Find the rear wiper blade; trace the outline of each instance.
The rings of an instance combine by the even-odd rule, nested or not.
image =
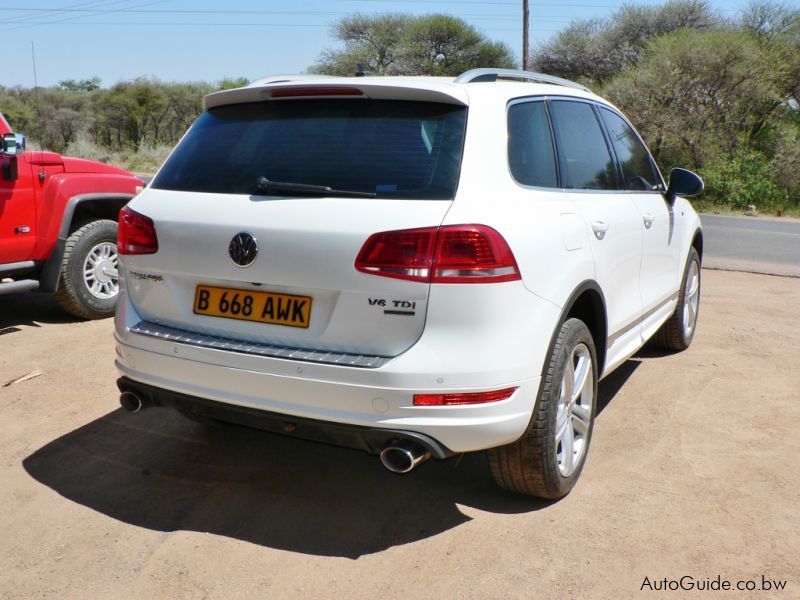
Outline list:
[[[372,198],[376,197],[376,193],[345,190],[338,190],[328,186],[270,180],[261,175],[256,181],[257,191],[264,193],[276,192],[281,193],[307,194],[337,196],[342,197]]]

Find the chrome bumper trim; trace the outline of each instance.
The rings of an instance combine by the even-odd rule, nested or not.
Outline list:
[[[200,347],[275,358],[365,368],[378,368],[390,361],[390,357],[323,351],[289,347],[230,339],[221,337],[190,332],[145,321],[141,321],[129,329],[132,333]]]

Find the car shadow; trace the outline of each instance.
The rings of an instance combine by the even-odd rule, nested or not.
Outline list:
[[[651,341],[646,344],[634,355],[633,359],[662,358],[668,356],[674,355],[677,351],[664,348],[652,341]]]
[[[233,426],[213,428],[188,421],[170,409],[154,408],[132,415],[118,409],[45,445],[23,461],[24,468],[35,479],[66,498],[115,519],[152,530],[208,532],[268,547],[313,555],[346,557],[351,559],[440,534],[472,520],[458,505],[495,513],[516,514],[541,510],[554,503],[505,492],[493,483],[484,453],[471,453],[443,461],[430,461],[408,475],[394,475],[383,468],[376,457],[361,452]],[[606,407],[635,366],[600,383],[600,400]]]
[[[596,415],[599,417],[603,411],[607,408],[613,399],[639,366],[642,362],[635,357],[624,362],[598,384],[598,397],[596,409]]]
[[[20,326],[40,327],[40,323],[56,324],[76,322],[80,320],[64,312],[51,295],[24,292],[19,294],[0,295],[0,330],[13,329]]]

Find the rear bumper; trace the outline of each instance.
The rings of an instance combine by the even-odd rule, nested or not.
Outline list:
[[[349,425],[295,417],[248,407],[233,405],[170,391],[137,382],[122,376],[116,381],[120,392],[131,392],[141,399],[143,407],[167,407],[188,411],[200,415],[279,434],[340,446],[362,450],[376,455],[391,442],[410,440],[425,448],[435,458],[442,459],[454,456],[454,452],[436,440],[416,432]]]
[[[137,333],[137,325],[143,321],[123,290],[116,315],[117,368],[126,380],[175,394],[282,416],[284,421],[302,419],[354,428],[363,428],[423,435],[451,453],[469,452],[505,445],[517,440],[528,427],[539,390],[541,367],[558,313],[557,308],[533,296],[520,285],[504,284],[505,290],[470,289],[470,295],[484,294],[486,301],[467,306],[457,286],[436,291],[440,301],[429,305],[428,323],[420,340],[405,352],[371,368],[260,354],[236,344],[227,346],[192,335],[167,337]],[[471,405],[445,406],[414,406],[414,394],[493,391],[511,387],[518,388],[507,400]],[[474,305],[483,307],[475,314]]]
[[[478,388],[459,386],[453,380],[446,389],[393,387],[401,375],[386,368],[368,369],[301,363],[289,360],[236,355],[222,350],[212,350],[148,339],[142,341],[165,346],[160,353],[123,344],[118,338],[116,367],[127,381],[159,390],[162,399],[174,394],[206,400],[225,405],[284,416],[284,420],[304,419],[359,428],[382,429],[426,436],[453,452],[475,451],[510,443],[520,437],[527,427],[538,390],[540,377],[523,380],[499,382]],[[487,391],[514,386],[518,388],[510,398],[503,401],[471,406],[413,406],[413,394],[437,391]],[[259,362],[259,369],[223,366],[217,363],[227,358],[240,361],[244,358]],[[347,381],[347,375],[361,379],[359,383]]]

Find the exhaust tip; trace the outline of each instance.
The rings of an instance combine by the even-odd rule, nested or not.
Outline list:
[[[140,397],[136,394],[129,391],[121,392],[120,399],[120,403],[123,408],[129,412],[134,413],[139,412],[143,407],[143,403]]]
[[[392,472],[401,474],[410,472],[420,464],[429,459],[431,455],[429,451],[416,444],[408,443],[401,443],[394,445],[390,445],[381,450],[380,457],[381,462],[385,468]]]

